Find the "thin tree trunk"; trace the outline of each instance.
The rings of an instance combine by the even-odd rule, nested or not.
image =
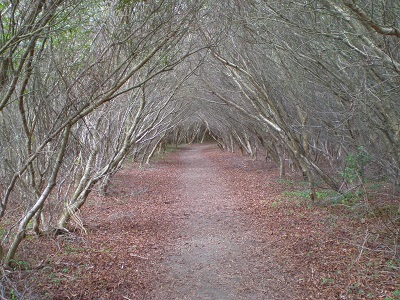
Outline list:
[[[97,179],[93,179],[89,181],[89,182],[84,189],[81,195],[74,200],[74,202],[66,206],[58,222],[58,227],[59,229],[63,229],[65,228],[67,224],[73,216],[83,205],[86,202],[87,198],[91,191],[94,185],[98,182],[99,178]]]
[[[156,144],[152,149],[150,153],[147,157],[145,164],[149,164],[151,159],[153,156],[158,147],[161,145],[162,141],[161,140],[156,143]]]
[[[35,204],[25,215],[19,225],[17,233],[13,240],[11,245],[3,262],[5,266],[9,266],[11,261],[15,255],[16,252],[19,245],[25,237],[27,226],[30,221],[34,216],[41,208],[53,189],[56,184],[56,180],[61,166],[62,164],[68,142],[71,128],[71,126],[66,126],[65,131],[61,146],[53,171],[51,175],[47,186]]]
[[[285,161],[285,157],[284,153],[281,155],[279,155],[279,167],[280,175],[280,179],[286,179],[286,174]]]

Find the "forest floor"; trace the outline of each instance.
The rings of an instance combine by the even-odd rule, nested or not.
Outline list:
[[[92,195],[76,222],[84,221],[74,233],[55,237],[29,237],[22,245],[15,261],[13,273],[7,278],[18,284],[14,292],[16,299],[258,299],[400,299],[400,262],[397,249],[398,241],[392,233],[398,230],[398,223],[393,223],[391,204],[399,200],[381,193],[379,199],[387,199],[386,210],[373,214],[368,213],[357,205],[313,205],[304,195],[307,186],[294,176],[280,181],[276,168],[264,160],[253,160],[235,153],[221,152],[216,145],[203,144],[184,147],[145,167],[127,165],[113,179],[108,196]]]

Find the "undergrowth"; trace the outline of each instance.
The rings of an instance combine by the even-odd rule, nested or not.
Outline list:
[[[379,292],[371,290],[368,284],[382,280],[388,274],[393,278],[400,278],[400,209],[399,198],[390,191],[394,191],[389,183],[383,181],[375,182],[364,179],[364,183],[353,187],[345,191],[340,192],[324,189],[317,190],[317,202],[312,202],[310,198],[310,191],[305,183],[285,180],[278,181],[284,189],[279,196],[271,200],[260,203],[264,206],[268,206],[277,211],[283,212],[293,217],[293,222],[305,213],[311,215],[319,210],[324,216],[322,222],[332,231],[334,239],[347,247],[356,248],[351,257],[352,262],[348,267],[348,272],[352,271],[358,282],[349,282],[345,294],[350,299],[371,299],[400,300],[400,283],[388,285],[388,290]],[[320,278],[320,285],[333,287],[339,277],[327,276]],[[337,232],[342,232],[344,236],[338,236]]]

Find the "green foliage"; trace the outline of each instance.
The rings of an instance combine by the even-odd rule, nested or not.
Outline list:
[[[280,202],[276,201],[274,201],[271,205],[272,208],[277,208],[279,206]]]
[[[95,26],[96,15],[100,13],[101,9],[101,5],[96,3],[92,5],[82,2],[77,10],[81,13],[76,13],[72,14],[68,11],[63,11],[58,14],[57,19],[62,26],[59,27],[57,31],[57,35],[54,35],[51,40],[51,47],[60,47],[65,50],[70,50],[77,54],[82,54],[84,57],[89,50],[90,52],[90,46],[92,42],[93,26]]]
[[[11,300],[17,300],[18,298],[16,294],[16,292],[13,288],[11,291]]]
[[[389,222],[393,222],[395,220],[400,218],[400,208],[398,204],[394,205],[395,204],[383,204],[385,205],[374,206],[369,209],[368,214],[373,217],[377,216],[385,220],[393,220]],[[399,264],[400,266],[400,261]]]
[[[13,265],[13,269],[14,271],[21,270],[25,270],[29,269],[29,262],[21,260],[16,260],[12,259],[11,262],[12,267]]]
[[[83,252],[84,250],[83,248],[77,247],[73,247],[69,245],[68,244],[65,248],[66,253],[70,254],[72,253],[76,253]]]
[[[7,234],[7,230],[0,225],[0,239],[1,241],[6,234]]]
[[[309,197],[309,192],[308,190],[302,191],[298,190],[296,191],[284,191],[282,194],[283,197],[292,198],[299,198],[308,199]]]
[[[294,180],[284,179],[280,179],[279,178],[278,183],[284,185],[286,187],[291,187],[300,185],[303,186],[307,186],[308,184],[308,182],[306,181],[301,181],[301,182]]]
[[[176,145],[171,144],[167,144],[164,150],[167,153],[173,153],[179,150],[179,147],[174,146]]]
[[[400,289],[399,291],[398,289],[394,291],[392,295],[392,297],[387,297],[383,299],[387,300],[399,300],[400,298]]]
[[[357,153],[348,155],[346,161],[346,165],[344,171],[340,173],[343,179],[349,183],[354,183],[358,178],[364,183],[364,170],[366,165],[370,162],[372,158],[370,154],[365,150],[363,146],[359,146],[357,149]]]
[[[345,193],[339,193],[335,191],[329,190],[316,191],[317,200],[318,198],[321,203],[332,205],[330,204],[342,204],[350,206],[354,205],[363,199],[365,192],[362,190],[357,190],[349,191]],[[298,206],[305,202],[309,204],[310,198],[310,190],[306,189],[302,190],[284,191],[281,197],[291,202],[297,203]],[[275,202],[274,206],[278,206],[280,204]]]
[[[335,280],[332,278],[322,278],[322,284],[325,285],[334,284]]]
[[[134,6],[139,3],[144,2],[146,1],[138,0],[119,0],[116,8],[118,9],[116,10],[123,10],[125,8]]]
[[[295,191],[284,191],[282,194],[283,197],[290,198],[295,198],[299,199],[310,200],[310,190],[297,190]],[[325,190],[321,191],[318,191],[317,190],[316,195],[318,199],[322,199],[326,198],[330,196],[337,195],[337,193],[333,191]]]
[[[57,275],[53,273],[52,272],[49,276],[52,282],[59,284],[63,283],[62,282],[62,279],[57,276]]]
[[[310,189],[301,189],[295,190],[285,191],[273,202],[269,205],[273,208],[276,208],[285,203],[299,207],[305,206],[310,210],[314,205],[311,200],[310,193]],[[316,195],[319,200],[327,199],[338,196],[337,192],[330,190],[322,190],[320,191],[316,191]],[[260,203],[265,206],[267,202],[262,200]]]
[[[393,270],[400,270],[400,259],[396,259],[398,260],[390,260],[386,263],[388,268],[392,269]]]
[[[332,204],[336,204],[353,205],[357,203],[362,199],[363,199],[364,192],[360,190],[356,190],[358,191],[353,191],[347,192],[343,194],[339,194],[336,196],[332,198]]]

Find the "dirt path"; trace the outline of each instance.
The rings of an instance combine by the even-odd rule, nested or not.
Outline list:
[[[186,218],[180,230],[179,237],[171,248],[160,267],[164,270],[157,279],[157,283],[148,298],[155,299],[296,299],[294,290],[281,266],[274,261],[272,252],[268,252],[268,243],[252,232],[251,222],[242,211],[241,200],[233,196],[228,188],[223,175],[219,173],[215,163],[207,157],[206,152],[214,149],[215,145],[195,145],[181,151],[180,158],[182,163],[180,204],[175,212],[177,218]]]
[[[365,231],[381,230],[382,226],[373,228],[378,219],[361,222],[355,214],[342,208],[310,205],[307,199],[295,196],[306,188],[299,177],[294,174],[286,180],[280,180],[278,171],[274,165],[261,159],[255,161],[236,153],[221,152],[215,145],[194,145],[171,153],[143,168],[128,164],[114,177],[107,196],[101,196],[94,192],[82,212],[86,233],[79,233],[79,228],[70,234],[53,237],[31,237],[24,242],[18,254],[18,262],[29,262],[29,268],[16,264],[12,279],[18,284],[17,288],[25,294],[18,299],[57,300],[77,299],[82,300],[135,300],[210,299],[214,300],[259,299],[345,300],[366,299],[399,299],[399,261],[381,251],[365,251],[361,257],[359,245],[365,244]],[[368,241],[368,248],[380,247],[379,243]]]

